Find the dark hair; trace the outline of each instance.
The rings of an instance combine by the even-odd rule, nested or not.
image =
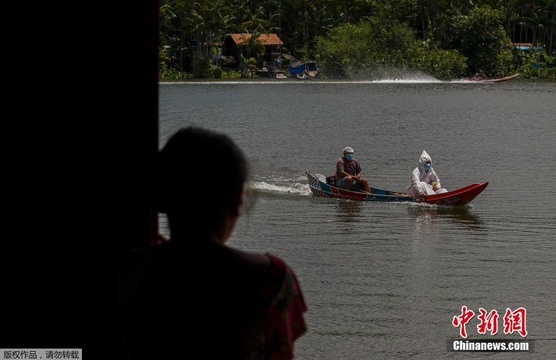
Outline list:
[[[245,155],[228,135],[194,126],[180,129],[170,137],[166,144],[159,153],[158,160],[158,176],[160,180],[158,186],[158,204],[160,212],[186,212],[189,218],[193,221],[207,217],[207,211],[211,212],[211,216],[217,216],[215,213],[236,205],[248,180],[249,169]]]

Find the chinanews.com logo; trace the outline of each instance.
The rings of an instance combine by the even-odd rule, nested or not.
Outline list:
[[[452,323],[454,327],[459,328],[459,334],[460,338],[447,340],[448,351],[468,351],[472,352],[481,351],[494,352],[501,351],[524,352],[534,352],[534,340],[528,340],[522,339],[527,337],[527,314],[525,308],[521,307],[514,310],[507,307],[501,320],[503,334],[510,335],[515,334],[522,337],[515,339],[508,338],[500,339],[490,338],[468,339],[468,329],[477,322],[476,331],[479,335],[487,335],[494,336],[499,334],[499,322],[500,316],[497,310],[493,309],[489,311],[479,307],[478,315],[466,306],[462,306],[461,311],[459,315],[453,316]]]

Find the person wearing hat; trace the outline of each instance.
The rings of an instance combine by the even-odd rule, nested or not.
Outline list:
[[[411,175],[407,191],[408,194],[414,196],[418,196],[438,194],[447,192],[447,190],[441,187],[440,180],[438,176],[432,167],[432,159],[428,153],[424,150],[419,159],[418,167],[414,169]]]
[[[345,147],[343,150],[343,157],[338,159],[336,167],[336,186],[342,188],[350,190],[359,190],[362,185],[364,191],[370,193],[370,187],[367,179],[362,178],[361,167],[358,161],[353,157],[354,151],[352,147]]]

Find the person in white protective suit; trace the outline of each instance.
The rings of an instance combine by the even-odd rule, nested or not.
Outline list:
[[[439,178],[432,167],[432,160],[429,154],[424,149],[419,159],[419,166],[413,170],[410,179],[410,183],[406,190],[409,195],[418,196],[438,194],[447,192],[447,190],[441,187]]]

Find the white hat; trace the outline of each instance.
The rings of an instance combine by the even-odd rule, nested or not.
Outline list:
[[[345,147],[343,150],[343,154],[350,153],[354,153],[354,152],[353,148],[349,147]]]
[[[424,150],[423,151],[419,159],[419,163],[424,163],[428,162],[432,163],[432,159],[428,153]]]

